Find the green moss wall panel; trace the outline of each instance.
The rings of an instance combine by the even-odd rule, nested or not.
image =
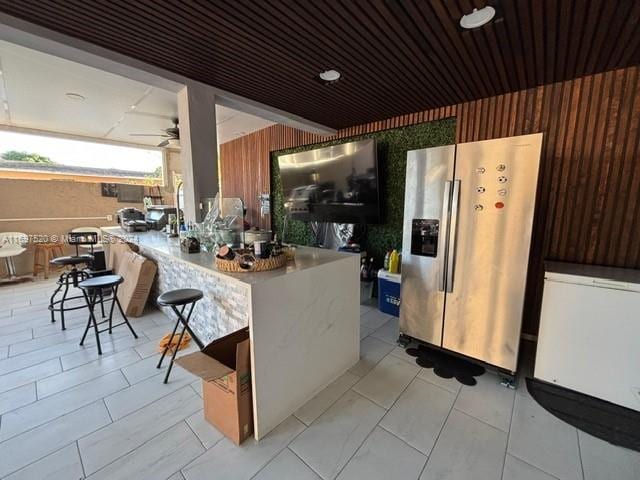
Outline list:
[[[284,203],[282,186],[277,160],[279,155],[295,153],[347,142],[372,138],[376,140],[378,152],[382,223],[368,226],[366,248],[369,256],[373,256],[377,264],[381,263],[387,248],[401,248],[402,238],[406,160],[406,153],[410,150],[446,145],[455,143],[456,127],[455,117],[442,120],[387,130],[294,148],[271,152],[271,189],[273,200],[272,226],[281,239],[284,225]],[[314,240],[309,224],[305,222],[290,220],[287,228],[285,241],[309,246]]]

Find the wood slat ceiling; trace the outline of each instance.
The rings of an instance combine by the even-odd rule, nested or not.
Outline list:
[[[0,0],[0,11],[92,43],[335,128],[342,128],[416,111],[460,103],[640,63],[640,1],[634,0],[230,0],[219,1],[183,0],[64,0]],[[457,26],[461,15],[489,3],[499,8],[499,19],[480,29],[462,32]],[[344,79],[334,85],[321,85],[314,77],[328,67],[341,71]]]

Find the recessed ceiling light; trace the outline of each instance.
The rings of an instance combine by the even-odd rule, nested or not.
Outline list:
[[[326,83],[333,83],[338,81],[341,77],[341,73],[338,71],[333,69],[329,69],[324,71],[320,73],[319,74],[318,76],[320,80]]]
[[[482,26],[486,24],[492,20],[496,16],[496,9],[490,6],[486,6],[480,9],[474,9],[472,13],[462,16],[460,20],[460,27],[467,29],[474,29]]]
[[[69,100],[76,101],[84,101],[85,99],[86,98],[82,95],[77,93],[69,92],[68,92],[64,94]]]
[[[137,105],[133,104],[131,106],[130,104],[130,109],[133,110],[137,107],[135,106]]]

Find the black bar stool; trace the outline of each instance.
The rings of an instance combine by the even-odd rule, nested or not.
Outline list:
[[[92,325],[95,333],[98,351],[99,356],[102,354],[99,333],[107,331],[111,334],[113,328],[121,325],[126,324],[135,338],[139,338],[138,337],[128,320],[117,297],[118,286],[124,281],[123,277],[119,275],[105,275],[90,278],[79,283],[78,286],[82,290],[89,312],[89,317],[86,328],[79,344],[82,346],[89,330]],[[98,299],[104,289],[111,289],[112,292],[111,305],[108,318],[99,322],[95,319],[94,309]],[[116,325],[112,324],[113,311],[116,303],[124,320],[123,322]],[[99,331],[98,326],[108,322],[108,327]],[[100,300],[101,304],[104,301]]]
[[[161,368],[162,363],[165,356],[170,347],[172,340],[176,333],[178,326],[182,323],[183,327],[176,346],[173,350],[171,359],[164,381],[165,385],[168,381],[170,374],[177,352],[179,346],[183,338],[185,331],[188,331],[191,336],[201,350],[204,346],[189,326],[188,323],[196,303],[203,297],[203,292],[199,290],[190,288],[188,289],[182,289],[172,290],[164,293],[157,298],[158,305],[171,307],[177,317],[176,323],[169,341],[165,347],[158,363],[157,368]],[[185,310],[190,304],[190,308],[186,317],[183,315]],[[179,305],[182,309],[178,310]]]
[[[56,322],[55,315],[57,311],[60,315],[62,330],[66,330],[65,321],[65,312],[87,308],[84,304],[77,306],[70,307],[65,305],[66,302],[83,298],[83,295],[68,296],[69,286],[78,287],[80,281],[87,279],[89,275],[81,269],[78,269],[78,265],[86,264],[90,263],[93,259],[92,255],[87,254],[83,255],[56,257],[49,262],[55,266],[72,267],[62,272],[57,282],[57,287],[50,298],[50,302],[48,308],[51,313],[51,323]],[[61,299],[55,300],[58,293],[64,288]]]
[[[83,298],[82,295],[68,297],[69,286],[78,287],[79,282],[93,276],[92,270],[95,259],[94,256],[94,246],[98,244],[99,240],[97,232],[93,231],[72,231],[67,234],[67,244],[75,246],[75,255],[58,257],[51,260],[50,264],[58,266],[71,267],[71,270],[65,270],[60,276],[57,282],[57,287],[50,299],[49,309],[51,313],[51,322],[55,323],[55,312],[59,312],[62,326],[62,330],[66,330],[65,321],[65,312],[87,308],[84,304],[73,307],[64,306],[69,301]],[[104,306],[103,291],[99,293],[102,317],[105,318]],[[79,254],[79,246],[88,246],[90,250],[90,254]],[[64,286],[64,290],[60,299],[55,300],[56,296]],[[78,269],[78,265],[84,264],[86,268]]]

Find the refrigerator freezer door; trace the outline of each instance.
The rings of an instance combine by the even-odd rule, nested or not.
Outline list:
[[[455,145],[407,152],[407,161],[402,256],[402,302],[400,312],[400,331],[415,338],[440,346],[442,338],[442,325],[444,311],[446,256],[449,211],[455,154]]]
[[[457,215],[452,221],[451,229],[457,229],[457,241],[451,258],[455,258],[451,290],[447,295],[444,322],[443,347],[510,371],[516,371],[530,243],[542,137],[542,133],[457,145],[455,180],[460,180],[460,194]]]

